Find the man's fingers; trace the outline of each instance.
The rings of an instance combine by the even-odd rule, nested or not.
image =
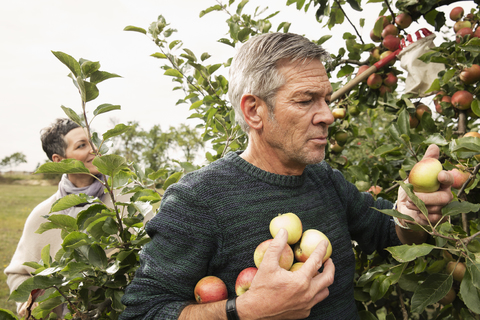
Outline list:
[[[451,173],[447,171],[443,170],[438,174],[437,178],[438,180],[441,184],[441,188],[448,188],[453,184],[454,180],[452,173]]]
[[[324,267],[322,273],[319,274],[312,279],[312,283],[319,287],[320,288],[326,288],[333,284],[334,280],[335,271],[335,267],[333,262],[330,258],[324,263]]]
[[[301,269],[298,270],[303,270],[307,276],[312,277],[316,275],[321,267],[323,263],[322,262],[324,258],[327,251],[328,243],[328,241],[324,240],[323,240],[319,242],[319,243],[308,259],[305,262]]]
[[[282,228],[278,232],[274,239],[270,242],[269,246],[266,251],[261,264],[275,265],[278,266],[279,264],[279,260],[281,256],[282,252],[287,244],[288,234],[286,230]]]
[[[423,158],[423,159],[432,158],[438,159],[439,158],[440,150],[438,146],[434,144],[431,144],[427,149]]]

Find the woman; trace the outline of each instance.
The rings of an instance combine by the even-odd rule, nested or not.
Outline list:
[[[24,262],[37,262],[41,260],[41,250],[50,243],[50,252],[52,259],[61,247],[62,242],[60,229],[52,229],[40,234],[35,233],[41,224],[48,221],[43,216],[49,214],[52,205],[59,199],[67,195],[84,193],[90,196],[97,197],[109,207],[113,207],[110,196],[104,193],[104,187],[101,181],[102,176],[92,162],[95,157],[93,150],[90,145],[84,129],[74,122],[68,119],[57,119],[53,125],[42,130],[41,136],[42,146],[49,159],[54,162],[59,162],[64,159],[73,159],[82,161],[91,174],[99,179],[87,174],[64,174],[59,184],[58,191],[48,199],[37,205],[28,217],[25,223],[24,229],[16,250],[9,265],[5,270],[7,277],[7,284],[12,292],[24,281],[30,277],[30,273],[33,269],[24,265]],[[83,206],[77,206],[56,213],[66,214],[73,217],[77,216],[79,212],[85,209],[89,204]],[[20,316],[24,316],[28,303],[17,303],[17,311]],[[130,202],[130,196],[123,195],[116,198],[117,201]],[[151,212],[145,217],[145,221],[151,218]]]

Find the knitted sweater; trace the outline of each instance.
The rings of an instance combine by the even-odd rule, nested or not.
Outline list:
[[[166,190],[158,213],[146,227],[152,240],[144,246],[140,255],[141,264],[132,282],[127,288],[122,300],[127,307],[120,319],[176,319],[184,306],[194,300],[194,285],[205,275],[215,275],[226,283],[230,298],[235,295],[235,280],[240,271],[247,267],[254,266],[253,254],[257,245],[270,237],[269,222],[280,213],[293,212],[301,219],[304,230],[313,228],[322,231],[330,239],[333,250],[331,257],[335,265],[335,281],[329,288],[330,296],[312,309],[309,319],[358,319],[353,290],[355,263],[351,240],[357,241],[364,251],[369,252],[400,244],[393,223],[389,217],[371,208],[375,207],[381,209],[392,208],[392,203],[381,199],[375,202],[370,194],[358,192],[354,185],[346,181],[340,172],[329,167],[325,162],[307,166],[301,176],[284,176],[263,171],[241,158],[238,153],[231,152],[221,159],[197,171],[188,174]]]

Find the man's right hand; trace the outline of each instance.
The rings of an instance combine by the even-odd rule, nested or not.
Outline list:
[[[266,253],[249,290],[237,299],[237,309],[240,319],[244,320],[253,319],[296,319],[308,317],[313,306],[326,298],[329,294],[328,287],[333,283],[335,268],[331,258],[325,262],[323,272],[318,272],[322,265],[322,261],[328,245],[327,241],[321,241],[310,257],[300,269],[294,272],[288,271],[280,267],[278,262],[288,237],[286,230],[282,229],[271,243]]]

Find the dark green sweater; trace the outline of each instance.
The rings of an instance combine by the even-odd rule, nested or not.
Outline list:
[[[223,158],[197,171],[187,174],[177,183],[169,187],[165,193],[158,213],[146,226],[152,241],[145,245],[141,253],[141,264],[132,283],[128,286],[122,301],[127,307],[120,319],[176,319],[183,307],[194,299],[193,289],[198,280],[207,275],[216,275],[226,283],[230,297],[235,295],[234,286],[237,275],[244,268],[254,266],[253,255],[256,246],[263,241],[270,238],[269,225],[271,219],[280,213],[293,212],[300,217],[304,230],[313,228],[322,231],[330,239],[333,250],[332,259],[335,265],[335,277],[333,285],[329,287],[330,296],[314,307],[308,319],[358,319],[353,293],[353,281],[355,262],[351,242],[355,239],[367,253],[400,243],[396,235],[394,225],[390,217],[370,208],[374,206],[380,209],[392,208],[392,203],[384,200],[374,201],[370,194],[358,192],[354,185],[346,181],[340,172],[331,168],[325,163],[307,166],[302,176],[284,176],[265,172],[243,160],[237,153],[232,152]]]

